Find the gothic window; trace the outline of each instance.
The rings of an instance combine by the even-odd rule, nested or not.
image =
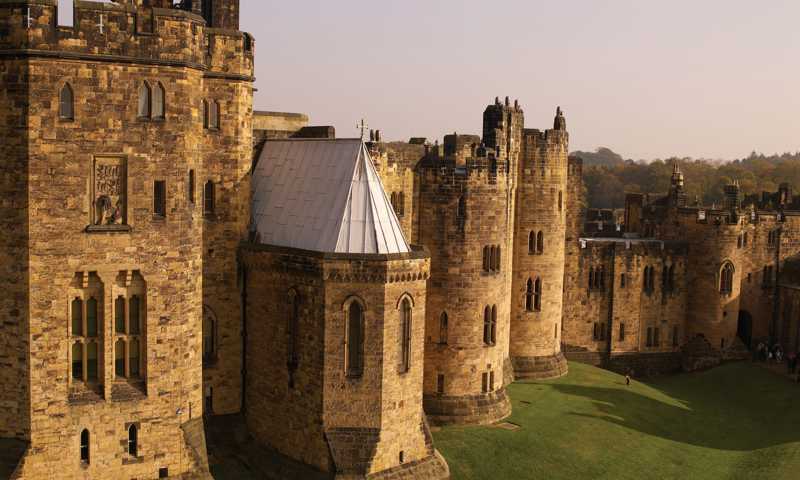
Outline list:
[[[496,272],[500,272],[501,260],[501,248],[500,246],[496,246],[495,252],[495,256],[494,269]]]
[[[62,120],[74,120],[74,93],[71,86],[69,84],[65,84],[62,88],[59,95],[59,115]]]
[[[486,273],[490,271],[490,247],[488,246],[484,246],[483,249],[483,269]]]
[[[534,310],[534,288],[532,279],[529,278],[527,282],[526,289],[526,310],[530,312]]]
[[[88,464],[90,463],[90,435],[88,429],[83,429],[80,435],[80,457],[81,463]]]
[[[213,215],[215,212],[215,187],[214,183],[210,179],[205,183],[204,190],[204,215]]]
[[[156,83],[152,91],[152,118],[159,119],[165,119],[165,89],[161,83]]]
[[[128,445],[127,443],[128,450],[128,454],[132,457],[137,457],[138,453],[138,428],[134,425],[130,425],[128,429]]]
[[[165,181],[161,180],[154,181],[153,198],[153,212],[155,216],[160,217],[166,217],[166,185]]]
[[[528,242],[528,254],[532,254],[536,253],[536,234],[533,230],[529,233]]]
[[[494,391],[494,371],[490,371],[489,374],[489,391]]]
[[[292,289],[288,293],[288,298],[287,327],[287,337],[286,341],[287,347],[287,365],[289,372],[289,378],[290,388],[294,386],[294,381],[293,374],[299,363],[298,347],[299,331],[300,303],[299,295],[296,290]]]
[[[544,236],[542,231],[539,231],[537,235],[537,239],[536,244],[537,252],[538,254],[542,254],[544,249]]]
[[[120,271],[117,280],[117,288],[120,293],[114,302],[115,316],[114,341],[114,375],[117,380],[130,379],[140,379],[143,367],[142,360],[142,334],[146,323],[144,318],[146,311],[144,306],[145,290],[145,283],[139,271]]]
[[[401,355],[399,369],[400,374],[410,371],[411,349],[412,317],[412,309],[411,302],[408,298],[404,298],[401,303],[401,333],[400,331]]]
[[[195,177],[195,173],[194,169],[189,169],[188,179],[187,194],[189,203],[193,205],[195,202],[195,188],[196,182]]]
[[[742,248],[743,246],[743,235],[739,235],[737,239],[737,248]]]
[[[439,344],[448,344],[448,316],[446,312],[442,312],[440,320]]]
[[[88,383],[96,383],[99,378],[99,344],[101,337],[99,333],[100,317],[99,308],[101,304],[98,299],[103,299],[102,284],[95,273],[77,273],[74,279],[74,289],[71,295],[73,299],[70,303],[70,330],[72,334],[72,345],[70,349],[71,376],[74,381],[80,381]]]
[[[152,92],[151,87],[146,83],[148,82],[143,82],[139,89],[138,94],[138,118],[150,118],[151,114],[151,102]]]
[[[490,340],[492,345],[496,345],[496,340],[497,318],[497,308],[494,304],[491,309],[491,319]]]
[[[731,294],[733,290],[734,266],[730,262],[726,262],[723,266],[720,272],[720,293],[727,295]]]
[[[541,311],[542,286],[542,282],[540,278],[537,278],[534,283],[533,298],[533,307],[535,311]]]
[[[482,392],[484,393],[488,393],[489,389],[489,379],[488,372],[483,372],[482,375]]]
[[[204,305],[203,310],[203,360],[207,363],[214,360],[216,353],[216,320],[214,315],[210,308]]]
[[[357,300],[351,301],[347,310],[346,355],[346,369],[348,377],[359,377],[363,375],[364,361],[364,310],[361,304]]]

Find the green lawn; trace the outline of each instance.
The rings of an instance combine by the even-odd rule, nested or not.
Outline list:
[[[623,376],[585,365],[570,362],[570,373],[562,379],[513,384],[509,388],[514,413],[506,420],[520,426],[520,430],[510,431],[494,427],[447,427],[434,433],[435,445],[448,461],[453,479],[667,479],[800,479],[800,386],[750,363],[728,364],[707,372],[672,376],[625,386]]]

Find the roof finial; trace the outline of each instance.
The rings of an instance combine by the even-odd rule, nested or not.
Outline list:
[[[365,120],[365,119],[362,118],[359,124],[358,122],[355,128],[360,129],[360,138],[363,142],[365,139],[365,137],[369,130],[368,129],[368,125]]]

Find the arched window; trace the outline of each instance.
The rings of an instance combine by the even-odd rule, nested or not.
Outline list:
[[[137,457],[138,453],[138,429],[135,425],[131,425],[128,429],[128,454],[133,457]]]
[[[537,238],[536,245],[538,255],[543,253],[544,245],[544,236],[542,231],[538,231]]]
[[[490,247],[488,246],[484,246],[483,251],[483,270],[486,272],[490,271],[490,260],[491,262]]]
[[[288,295],[288,303],[289,309],[287,317],[287,363],[290,373],[296,369],[299,363],[298,350],[299,319],[300,311],[300,306],[299,297],[295,289],[290,289]]]
[[[495,254],[494,271],[499,272],[501,269],[501,247],[496,245],[495,250]]]
[[[216,351],[216,320],[214,315],[210,308],[203,306],[203,329],[202,333],[203,337],[203,360],[206,362],[212,361],[215,357]]]
[[[151,115],[151,87],[145,82],[143,82],[139,89],[138,94],[138,118],[149,118]]]
[[[165,119],[165,89],[161,83],[156,83],[153,89],[152,102],[152,118],[159,119]]]
[[[71,86],[69,84],[65,84],[62,88],[59,95],[59,115],[62,120],[74,120],[74,93]]]
[[[484,319],[483,340],[485,345],[491,345],[491,308],[487,305],[484,310]]]
[[[528,244],[528,254],[532,254],[536,252],[536,234],[533,230],[529,233]]]
[[[215,187],[214,183],[209,179],[204,186],[204,213],[207,215],[213,215],[215,211]]]
[[[359,377],[363,374],[364,332],[364,312],[361,304],[356,301],[352,301],[349,305],[347,313],[347,332],[346,336],[347,340],[346,347],[346,367],[347,375],[351,377]]]
[[[72,302],[72,335],[83,336],[83,301],[79,298],[75,298]]]
[[[90,464],[90,435],[88,429],[83,429],[80,435],[80,459],[82,463],[86,464]]]
[[[733,290],[734,266],[730,262],[726,262],[723,266],[721,270],[720,277],[720,293],[725,294],[731,294]]]
[[[412,309],[411,302],[408,298],[404,298],[401,304],[401,333],[400,331],[401,355],[399,369],[400,374],[410,371],[411,349],[412,317]]]
[[[204,130],[209,128],[209,119],[210,111],[209,104],[207,100],[203,99],[202,104],[202,116]]]
[[[534,292],[533,307],[535,311],[541,311],[542,284],[541,278],[537,278],[534,284]]]
[[[466,216],[466,205],[465,196],[460,196],[458,202],[457,213],[457,217],[461,219],[465,218]]]
[[[123,339],[118,339],[115,343],[115,376],[119,378],[125,378],[125,345]]]
[[[439,342],[441,344],[448,344],[448,316],[446,312],[442,312],[440,319],[440,323]]]
[[[526,298],[525,302],[526,310],[530,312],[534,310],[534,287],[532,279],[529,278],[527,282],[526,289]]]

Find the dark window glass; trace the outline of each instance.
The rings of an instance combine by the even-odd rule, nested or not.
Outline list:
[[[347,349],[347,372],[349,376],[361,376],[363,373],[363,354],[364,334],[363,330],[364,326],[363,311],[361,305],[355,301],[350,303],[348,314]]]
[[[91,342],[87,344],[87,377],[89,381],[98,381],[98,346],[97,342]]]
[[[128,451],[129,455],[133,457],[137,457],[138,451],[138,430],[135,425],[131,425],[128,430]]]
[[[166,185],[165,181],[161,180],[154,181],[153,198],[153,211],[154,215],[161,217],[166,217]]]
[[[61,119],[70,120],[74,119],[74,94],[71,85],[67,84],[60,90],[59,115]]]
[[[98,303],[96,299],[92,297],[87,302],[87,337],[97,337],[98,331]]]
[[[407,298],[402,301],[401,310],[401,357],[400,372],[403,373],[408,372],[410,368],[411,350],[412,312],[411,303]]]
[[[83,335],[83,302],[81,298],[76,298],[71,302],[72,310],[72,334],[77,336]]]
[[[129,305],[130,329],[129,333],[132,335],[139,335],[141,331],[141,299],[138,295],[133,295],[129,300]]]
[[[121,296],[115,300],[115,306],[114,310],[115,318],[115,332],[119,334],[125,333],[125,298]]]
[[[210,215],[214,214],[215,210],[215,187],[214,183],[209,179],[204,186],[204,212],[206,215]]]
[[[82,344],[78,342],[72,345],[72,375],[74,379],[83,380],[83,348]]]
[[[129,372],[132,377],[138,377],[140,373],[140,342],[136,339],[131,339],[129,346]]]
[[[88,464],[90,461],[90,435],[88,430],[84,429],[81,433],[80,438],[80,459],[82,463]]]

